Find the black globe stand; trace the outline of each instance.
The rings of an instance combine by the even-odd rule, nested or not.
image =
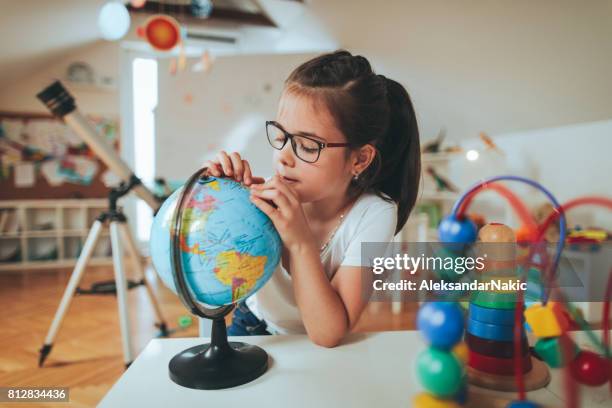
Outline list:
[[[177,200],[172,221],[172,248],[171,259],[174,282],[179,296],[183,304],[195,314],[201,317],[213,320],[213,324],[210,343],[196,346],[185,350],[173,357],[169,363],[169,375],[172,381],[184,387],[208,390],[229,388],[250,382],[265,373],[268,367],[268,354],[260,347],[240,342],[228,342],[226,326],[224,317],[233,310],[234,305],[228,305],[213,309],[204,306],[196,302],[192,295],[185,278],[185,273],[183,269],[180,239],[180,233],[183,229],[183,209],[195,183],[207,183],[209,179],[204,168],[192,175],[185,185]]]
[[[247,383],[257,378],[266,372],[268,365],[268,354],[259,347],[240,342],[228,342],[225,321],[223,317],[213,321],[211,343],[200,345],[187,349],[173,357],[169,364],[170,377],[175,383],[188,388],[211,390],[228,388]]]

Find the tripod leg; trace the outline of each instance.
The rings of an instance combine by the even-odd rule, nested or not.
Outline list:
[[[154,309],[158,321],[157,325],[161,332],[162,336],[166,337],[169,334],[166,322],[164,319],[160,306],[154,294],[150,284],[146,277],[146,273],[140,261],[140,254],[132,234],[127,224],[120,224],[120,228],[126,244],[131,256],[136,273],[141,276],[152,305]]]
[[[122,345],[126,367],[130,365],[133,359],[132,345],[130,338],[130,328],[127,304],[127,284],[123,262],[123,249],[121,246],[121,240],[119,226],[121,222],[115,221],[111,221],[110,226],[110,233],[115,277],[118,306],[119,319],[122,336]]]
[[[100,234],[103,224],[101,221],[97,220],[93,223],[88,235],[65,290],[55,315],[44,342],[43,346],[40,351],[39,360],[39,366],[41,367],[51,350],[54,340],[73,297],[76,289],[81,279],[86,266],[90,259]]]

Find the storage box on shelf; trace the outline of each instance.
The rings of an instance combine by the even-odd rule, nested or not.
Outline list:
[[[74,265],[91,226],[96,217],[107,208],[107,199],[65,199],[49,200],[20,200],[0,201],[0,271],[43,268],[69,267]],[[90,263],[95,264],[111,264],[110,241],[107,231],[103,231]]]

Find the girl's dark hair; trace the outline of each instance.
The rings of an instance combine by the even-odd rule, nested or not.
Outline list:
[[[393,80],[374,73],[368,60],[361,56],[355,56],[343,49],[335,52],[319,56],[302,64],[293,71],[286,81],[286,91],[304,93],[321,99],[333,117],[339,130],[344,134],[352,149],[357,148],[369,143],[376,148],[377,154],[371,165],[350,185],[350,193],[357,195],[366,191],[371,191],[388,201],[392,200],[398,204],[398,214],[396,233],[401,230],[415,204],[419,187],[421,169],[419,133],[414,109],[410,97],[402,85]]]

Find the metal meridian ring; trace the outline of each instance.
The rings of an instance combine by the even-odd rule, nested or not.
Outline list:
[[[171,232],[172,236],[171,242],[172,246],[171,260],[172,272],[177,293],[182,303],[195,314],[201,317],[211,319],[218,319],[223,317],[233,310],[234,304],[227,305],[212,309],[199,304],[194,298],[185,279],[185,272],[183,268],[181,256],[180,235],[183,224],[183,207],[188,196],[192,189],[194,184],[199,180],[208,178],[206,166],[192,175],[185,184],[182,192],[180,192],[172,218],[172,228]]]

